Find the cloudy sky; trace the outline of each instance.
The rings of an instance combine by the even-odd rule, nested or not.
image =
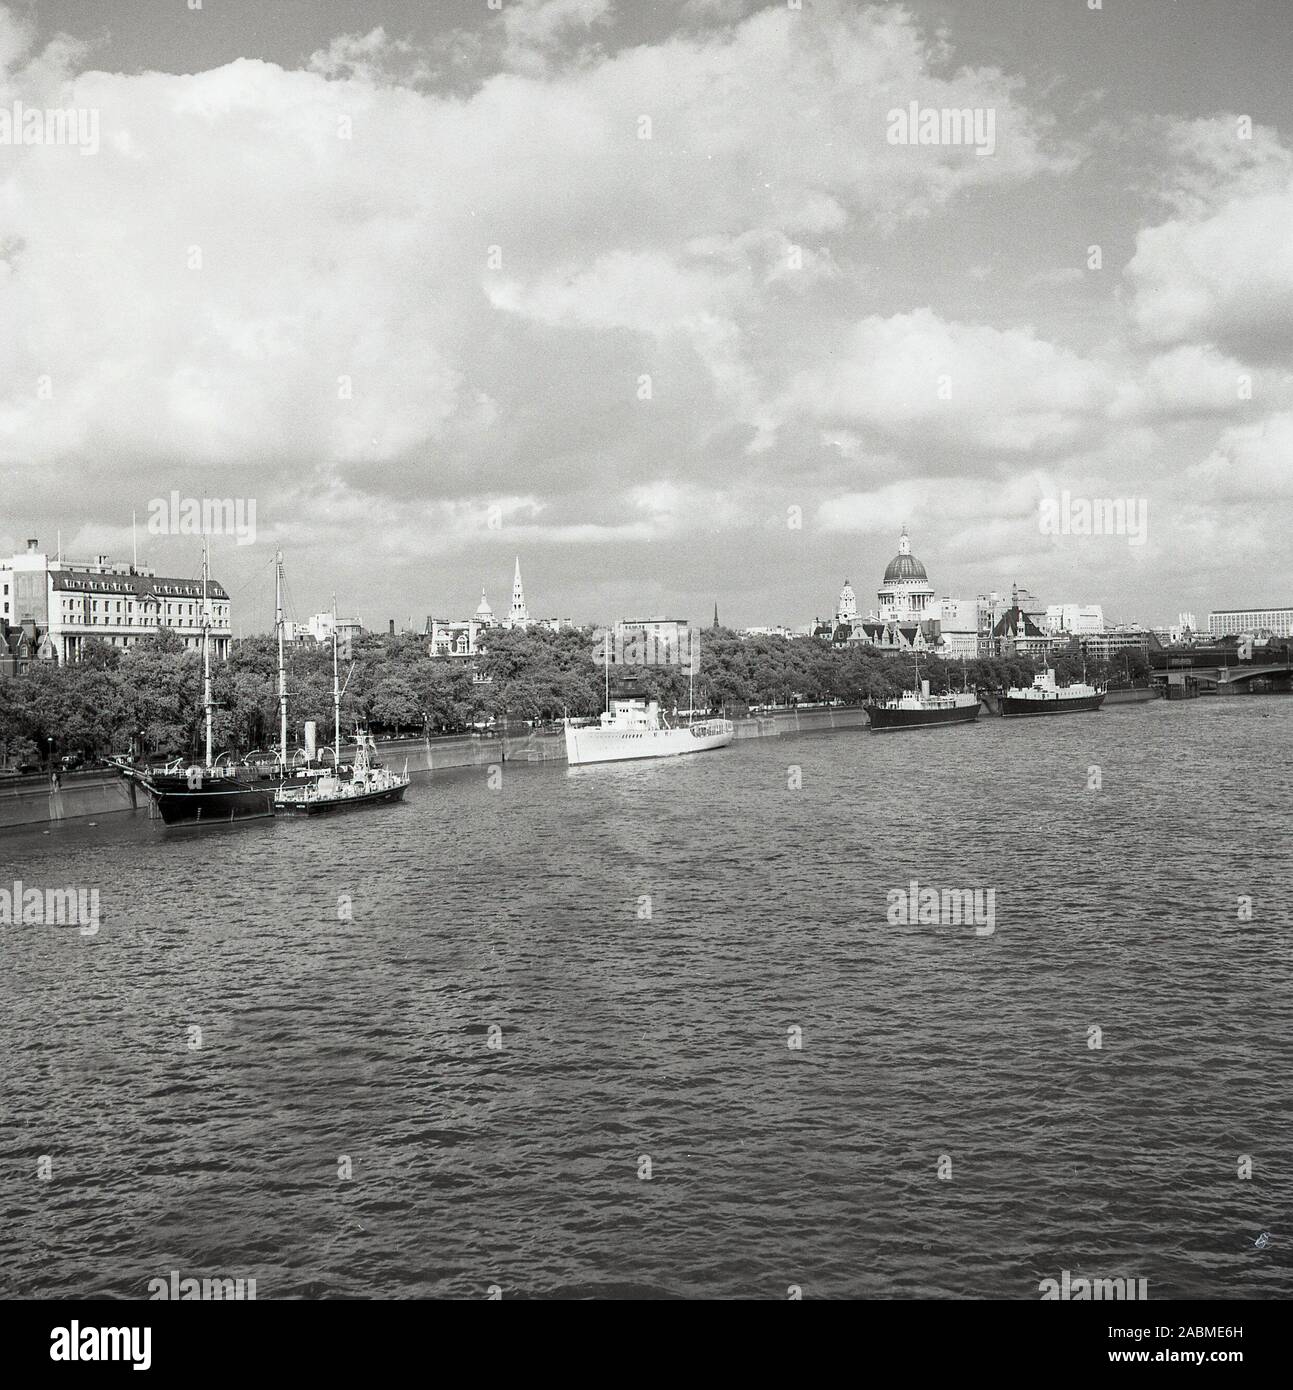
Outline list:
[[[872,6],[833,0],[337,0],[113,0],[0,0],[0,105],[96,111],[99,149],[0,144],[0,553],[61,528],[64,552],[130,554],[131,514],[168,495],[255,499],[257,543],[213,542],[214,565],[250,628],[268,621],[266,562],[283,546],[298,617],[338,599],[370,625],[470,612],[482,586],[504,608],[519,553],[532,612],[593,620],[650,614],[798,625],[829,611],[845,576],[869,603],[904,522],[939,594],[966,596],[1019,581],[1052,602],[1100,602],[1115,618],[1163,621],[1181,610],[1293,601],[1293,111],[1293,10],[1277,0],[934,0]],[[1069,495],[1146,500],[1147,541],[1044,534],[1038,504]],[[992,111],[995,148],[891,144],[888,112],[911,106]],[[197,572],[194,540],[141,535],[141,554],[169,572]]]

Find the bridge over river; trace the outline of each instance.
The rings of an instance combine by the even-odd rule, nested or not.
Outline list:
[[[1174,676],[1198,682],[1199,690],[1220,695],[1248,693],[1258,686],[1283,691],[1293,690],[1293,666],[1285,662],[1275,663],[1258,663],[1254,662],[1223,666],[1185,667],[1152,671],[1151,680],[1158,684],[1167,684],[1170,677]]]

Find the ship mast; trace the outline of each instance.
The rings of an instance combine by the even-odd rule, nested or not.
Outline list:
[[[284,658],[284,622],[282,592],[282,550],[276,552],[276,627],[278,643],[278,691],[280,722],[280,758],[283,769],[287,770],[287,700]]]
[[[339,770],[340,760],[340,693],[338,659],[338,639],[336,597],[333,593],[333,659],[334,673],[333,688],[334,710],[334,771]]]
[[[212,705],[210,659],[210,610],[208,596],[209,552],[209,539],[204,537],[203,564],[202,646],[203,652],[205,736],[205,765],[208,770],[212,767]]]
[[[689,686],[688,719],[689,725],[695,722],[694,695],[694,677],[699,654],[699,629],[695,634],[695,645],[692,651],[689,666]]]

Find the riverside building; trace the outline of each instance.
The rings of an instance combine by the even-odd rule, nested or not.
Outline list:
[[[203,586],[201,580],[158,576],[150,566],[111,562],[109,555],[99,554],[93,562],[51,557],[39,549],[38,539],[31,538],[25,551],[0,564],[0,625],[32,625],[41,636],[45,658],[64,663],[78,661],[86,642],[99,641],[124,649],[165,628],[174,632],[191,648],[200,648],[203,628]],[[212,658],[225,660],[231,643],[231,600],[221,584],[208,579],[206,595],[210,610]]]
[[[479,603],[473,615],[459,620],[428,616],[422,634],[429,638],[429,655],[455,658],[472,658],[477,655],[483,634],[492,628],[528,630],[533,627],[559,633],[574,626],[570,617],[532,618],[529,613],[517,556],[515,564],[510,608],[502,619],[497,618],[482,586]]]
[[[1208,620],[1208,632],[1211,637],[1252,634],[1268,631],[1276,636],[1287,637],[1293,634],[1293,607],[1238,610],[1221,610],[1210,612]]]

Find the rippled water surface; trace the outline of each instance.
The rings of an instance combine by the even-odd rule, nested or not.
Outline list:
[[[482,768],[416,779],[407,804],[318,821],[279,820],[204,831],[168,831],[140,814],[0,834],[0,883],[99,888],[100,932],[1,927],[0,1294],[142,1297],[158,1275],[255,1277],[258,1297],[555,1295],[810,1296],[1038,1297],[1038,1281],[1062,1273],[1147,1278],[1150,1298],[1293,1296],[1289,835],[1293,698],[1239,697],[883,737],[860,731],[750,741],[694,759],[580,769],[508,763],[496,790]],[[996,928],[888,923],[886,893],[914,879],[925,886],[994,889]]]

